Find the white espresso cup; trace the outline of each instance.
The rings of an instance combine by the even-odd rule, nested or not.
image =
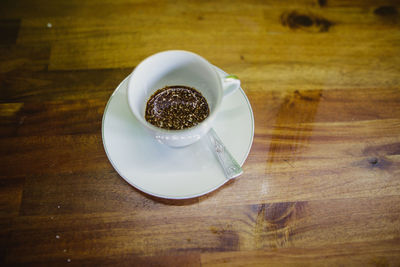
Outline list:
[[[133,114],[136,118],[150,133],[155,139],[164,144],[173,147],[181,147],[189,145],[201,139],[211,128],[216,117],[224,97],[232,93],[240,87],[240,82],[235,75],[220,76],[213,65],[200,56],[191,52],[179,50],[171,50],[155,54],[143,60],[134,70],[130,76],[127,94],[129,106]],[[182,85],[194,88],[204,96],[209,106],[209,116],[203,121],[193,127],[180,130],[169,130],[157,127],[146,121],[145,116],[145,111],[148,100],[156,90],[169,86],[175,85]]]

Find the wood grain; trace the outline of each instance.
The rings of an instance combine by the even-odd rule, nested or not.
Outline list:
[[[49,1],[7,0],[0,3],[0,265],[153,266],[400,266],[400,4],[398,0],[366,1],[323,0],[247,1],[167,1],[117,0],[81,1],[73,0]],[[184,49],[198,53],[226,71],[238,75],[252,106],[255,122],[254,142],[240,178],[205,196],[181,201],[161,199],[144,194],[127,184],[113,169],[104,151],[101,136],[101,121],[107,101],[120,82],[146,57],[156,52],[169,49]]]
[[[372,242],[367,246],[363,243],[342,244],[338,246],[331,245],[322,248],[308,249],[291,248],[278,250],[253,251],[245,252],[240,251],[236,252],[210,253],[202,254],[201,261],[201,266],[263,266],[267,265],[274,266],[339,266],[343,265],[360,266],[396,266],[399,260],[399,253],[398,244],[399,240],[382,243],[376,242]],[[378,249],[371,249],[373,247]]]

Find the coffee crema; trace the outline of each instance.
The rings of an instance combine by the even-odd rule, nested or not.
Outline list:
[[[181,130],[195,126],[207,118],[209,114],[209,107],[207,101],[200,92],[193,88],[187,86],[177,85],[172,86],[167,86],[161,89],[158,89],[149,99],[146,106],[145,117],[146,121],[157,127],[172,130]]]

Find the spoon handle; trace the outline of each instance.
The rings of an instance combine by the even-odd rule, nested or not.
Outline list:
[[[233,157],[217,135],[215,131],[211,128],[207,135],[208,143],[210,148],[218,159],[227,179],[232,179],[237,177],[243,173],[243,170]]]

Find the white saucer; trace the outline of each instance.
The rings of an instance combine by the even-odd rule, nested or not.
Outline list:
[[[102,124],[102,130],[103,144],[107,155],[113,167],[129,184],[146,193],[157,197],[173,199],[182,199],[200,196],[210,192],[218,188],[228,181],[225,177],[224,173],[215,157],[208,147],[205,138],[192,145],[182,148],[171,148],[159,143],[148,134],[131,113],[127,102],[126,91],[128,83],[128,76],[119,85],[111,96],[105,109]],[[248,155],[253,141],[254,131],[254,120],[251,106],[242,88],[233,94],[225,98],[215,122],[214,129],[238,163],[242,166]],[[226,73],[216,67],[219,72]]]

